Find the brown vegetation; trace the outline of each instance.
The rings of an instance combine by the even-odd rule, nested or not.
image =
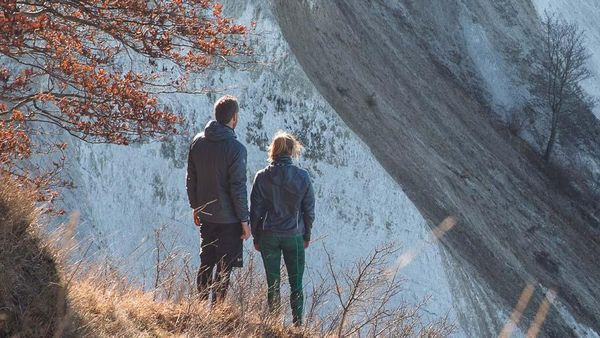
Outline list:
[[[61,316],[65,311],[66,306],[63,287],[55,254],[39,236],[39,228],[36,222],[36,210],[33,204],[34,192],[20,191],[21,187],[4,176],[0,176],[0,195],[0,336],[17,332],[24,336],[51,336],[56,330]]]
[[[309,293],[307,301],[307,326],[300,328],[286,326],[283,319],[288,315],[286,305],[277,316],[266,313],[265,299],[266,291],[262,273],[255,268],[256,262],[251,254],[245,268],[235,272],[227,301],[212,311],[207,303],[198,300],[194,290],[192,269],[178,253],[168,252],[157,260],[158,283],[153,290],[144,290],[109,268],[82,260],[76,262],[67,259],[78,245],[74,239],[75,219],[48,234],[43,232],[36,218],[37,212],[34,206],[34,192],[28,192],[4,175],[0,184],[0,336],[39,337],[148,337],[190,336],[197,337],[242,337],[370,336],[377,335],[401,337],[441,337],[449,334],[453,328],[445,320],[423,324],[419,315],[421,307],[392,303],[392,297],[401,291],[398,276],[384,264],[386,255],[395,252],[391,246],[385,246],[363,259],[358,261],[342,273],[335,271],[336,264],[330,256],[328,273],[313,278],[308,282],[315,285]],[[341,304],[325,302],[332,297],[339,300]],[[161,242],[157,236],[157,246],[167,249]]]
[[[58,174],[66,159],[65,150],[67,144],[55,137],[58,130],[89,143],[109,143],[123,145],[171,135],[177,131],[182,116],[158,100],[159,94],[205,92],[211,88],[197,86],[189,78],[204,71],[248,63],[252,51],[245,41],[249,29],[223,14],[223,4],[212,0],[175,1],[168,0],[148,1],[131,0],[123,1],[74,1],[8,0],[0,2],[0,170],[9,172],[43,192],[50,186],[67,185]],[[23,165],[23,161],[36,155],[46,157],[45,165],[34,161],[33,167]],[[37,196],[51,201],[55,196],[53,192]]]

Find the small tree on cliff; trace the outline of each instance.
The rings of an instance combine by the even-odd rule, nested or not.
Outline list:
[[[585,45],[585,37],[584,32],[577,24],[569,23],[555,15],[546,13],[544,23],[544,53],[542,65],[543,75],[541,79],[544,99],[551,112],[550,118],[549,135],[543,151],[544,160],[549,161],[556,141],[560,123],[564,116],[582,109],[581,103],[589,105],[593,104],[584,92],[580,85],[581,81],[588,79],[593,75],[586,65],[590,55]]]
[[[65,148],[64,144],[42,144],[38,140],[50,129],[43,125],[53,125],[86,142],[120,144],[125,145],[146,138],[174,133],[179,119],[178,115],[161,106],[155,96],[160,93],[192,90],[186,82],[190,73],[233,64],[252,51],[244,43],[247,28],[222,15],[222,5],[212,0],[64,0],[56,1],[34,0],[9,0],[0,2],[0,170],[7,171],[30,182],[35,177],[19,166],[21,161],[36,153]]]

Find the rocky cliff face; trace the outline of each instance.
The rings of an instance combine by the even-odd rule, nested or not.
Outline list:
[[[516,332],[525,333],[549,290],[556,290],[557,296],[541,332],[547,336],[596,335],[600,330],[600,270],[594,260],[600,253],[599,239],[591,206],[580,207],[580,188],[568,195],[551,181],[533,154],[498,128],[498,121],[529,107],[531,99],[527,60],[535,60],[536,35],[539,30],[538,15],[547,3],[511,0],[413,1],[340,1],[232,1],[225,2],[225,10],[243,22],[258,21],[257,51],[268,63],[250,72],[227,71],[203,76],[201,82],[239,96],[242,104],[242,121],[236,133],[249,150],[248,182],[265,163],[265,152],[270,136],[280,128],[299,134],[307,149],[300,165],[309,170],[317,190],[318,204],[314,237],[318,240],[309,252],[308,275],[324,266],[322,243],[342,261],[351,261],[378,244],[392,239],[403,244],[403,252],[418,253],[411,262],[402,261],[408,300],[416,302],[431,294],[426,310],[433,317],[448,315],[458,323],[460,336],[496,336],[507,322],[523,289],[531,282],[535,291]],[[191,221],[184,185],[188,143],[210,118],[210,107],[219,94],[163,96],[164,102],[187,117],[186,133],[164,142],[125,147],[73,144],[71,158],[77,161],[69,171],[78,188],[65,194],[66,207],[82,211],[81,237],[93,240],[96,255],[107,255],[119,268],[145,280],[152,278],[154,229],[163,228],[163,240],[177,249],[187,251],[197,265],[198,234]],[[566,134],[559,149],[561,163],[584,172],[581,185],[586,187],[599,178],[597,121],[590,112],[583,129],[577,127],[580,120],[571,121],[573,133]],[[450,215],[457,216],[459,223],[443,237],[440,246],[429,230]],[[579,2],[597,11],[594,0]],[[600,46],[599,34],[592,34],[594,46]]]
[[[580,335],[572,320],[599,331],[600,305],[597,284],[600,272],[594,259],[600,252],[597,225],[591,211],[578,208],[580,201],[561,191],[543,172],[542,167],[527,150],[519,147],[495,125],[496,115],[504,116],[531,104],[526,63],[534,60],[539,26],[537,9],[528,1],[468,1],[441,2],[435,1],[350,1],[302,2],[274,1],[275,12],[286,39],[311,80],[340,116],[365,142],[430,224],[434,226],[448,215],[457,215],[460,223],[442,239],[452,293],[458,301],[459,317],[470,336],[493,336],[500,331],[506,319],[504,310],[513,308],[527,281],[534,281],[536,291],[520,325],[527,329],[537,309],[550,288],[557,291],[556,306],[545,321],[545,335],[558,337]],[[588,144],[590,150],[578,154],[592,159],[592,167],[598,164],[598,121],[590,113],[578,122],[587,121],[593,126],[578,134],[578,142]],[[590,169],[589,183],[598,178],[597,173]]]

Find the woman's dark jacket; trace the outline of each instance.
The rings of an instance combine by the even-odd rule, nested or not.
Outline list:
[[[250,220],[255,243],[262,234],[269,234],[284,237],[290,237],[302,235],[305,241],[310,241],[312,225],[315,218],[315,199],[314,192],[308,172],[292,164],[292,159],[288,156],[282,156],[276,158],[271,164],[256,174],[251,193]]]

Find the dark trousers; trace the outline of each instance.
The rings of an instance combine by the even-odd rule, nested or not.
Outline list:
[[[232,224],[220,224],[203,222],[201,225],[201,251],[200,258],[201,262],[197,277],[197,286],[201,299],[206,300],[212,295],[212,304],[215,304],[225,299],[229,283],[230,275],[233,267],[241,267],[243,262],[242,259],[242,244],[241,236],[242,232],[240,223]]]
[[[216,264],[216,271],[213,272],[215,265],[201,264],[197,277],[197,287],[200,294],[200,299],[204,300],[208,300],[212,293],[212,305],[216,304],[225,299],[229,283],[232,267],[226,264],[220,263]]]
[[[305,254],[303,236],[287,237],[283,237],[267,235],[263,235],[259,241],[260,249],[266,274],[268,286],[268,303],[270,311],[277,312],[280,307],[280,276],[281,256],[283,255],[285,265],[287,270],[291,293],[290,298],[290,303],[292,311],[293,321],[295,325],[301,325],[302,321],[304,297],[303,294],[303,276],[305,265]]]

